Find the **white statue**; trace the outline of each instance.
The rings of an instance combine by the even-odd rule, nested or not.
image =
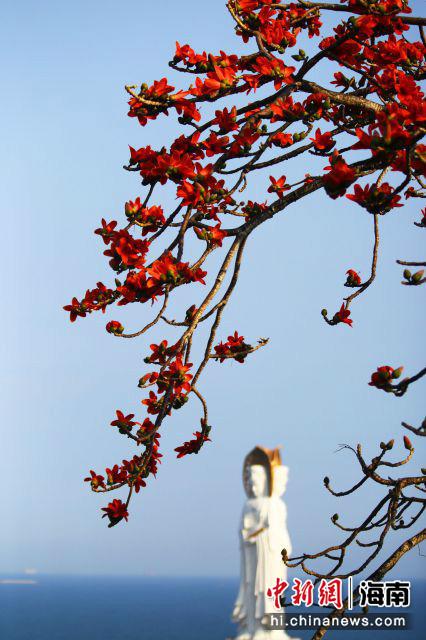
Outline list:
[[[281,551],[285,548],[291,555],[291,546],[286,524],[287,514],[285,505],[280,496],[285,492],[288,475],[288,468],[282,465],[279,449],[269,450],[262,447],[257,447],[245,458],[243,470],[243,482],[247,497],[243,510],[240,532],[241,564],[241,578],[239,591],[232,616],[233,621],[238,624],[238,634],[236,640],[279,640],[290,639],[284,630],[268,630],[265,626],[265,614],[271,613],[280,614],[282,610],[277,610],[274,605],[274,598],[268,597],[267,590],[276,585],[277,579],[285,580],[287,573],[286,568],[282,560]]]

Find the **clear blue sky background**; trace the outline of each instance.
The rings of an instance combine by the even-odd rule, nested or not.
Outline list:
[[[102,216],[111,219],[122,215],[123,202],[142,193],[137,176],[121,170],[128,157],[127,145],[159,147],[177,133],[176,123],[163,119],[155,127],[143,129],[126,116],[124,85],[166,76],[176,38],[198,50],[241,50],[222,0],[211,2],[125,2],[100,1],[63,3],[23,1],[2,6],[0,47],[3,64],[1,103],[3,131],[1,157],[3,232],[2,440],[0,572],[15,572],[31,566],[43,572],[236,575],[238,571],[237,528],[243,497],[240,468],[244,455],[256,444],[283,445],[283,459],[290,469],[288,492],[289,525],[295,552],[314,551],[340,537],[327,518],[338,510],[348,524],[355,523],[376,498],[375,490],[368,489],[339,503],[325,492],[321,479],[327,474],[342,488],[360,476],[349,452],[336,453],[339,444],[365,442],[367,453],[375,454],[374,442],[393,437],[402,440],[401,419],[418,425],[423,417],[424,380],[400,400],[368,387],[369,374],[378,364],[405,365],[407,373],[416,373],[424,364],[424,291],[400,286],[401,272],[394,259],[423,259],[424,231],[412,226],[421,214],[417,200],[381,220],[382,243],[376,284],[353,306],[354,328],[326,326],[319,313],[323,306],[334,312],[347,290],[342,286],[346,269],[353,267],[368,276],[372,241],[372,218],[345,198],[334,202],[324,195],[314,195],[262,227],[251,237],[239,287],[224,317],[220,338],[237,328],[250,340],[269,335],[272,342],[244,364],[212,365],[200,386],[209,398],[214,441],[200,455],[177,461],[172,451],[198,427],[198,406],[189,406],[168,423],[162,439],[165,459],[157,479],[134,501],[129,524],[108,530],[98,511],[106,499],[93,495],[82,481],[90,467],[100,470],[133,454],[130,444],[108,426],[116,408],[137,413],[141,396],[136,386],[148,344],[169,333],[162,328],[137,341],[116,341],[103,330],[106,319],[118,318],[134,331],[147,319],[149,310],[128,308],[70,324],[61,306],[99,281],[112,281],[99,240],[91,233]],[[405,576],[424,574],[424,561],[415,550],[404,562]],[[294,176],[312,170],[309,157],[298,162]],[[253,193],[264,193],[268,180],[258,175]],[[192,288],[181,303],[196,301],[204,292]],[[422,1],[411,4],[421,14]]]

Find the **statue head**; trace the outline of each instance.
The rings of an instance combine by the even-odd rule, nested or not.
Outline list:
[[[270,450],[263,447],[257,446],[247,455],[244,461],[243,472],[243,481],[246,492],[249,497],[262,497],[276,495],[282,495],[285,490],[285,485],[287,477],[287,468],[282,466],[280,453],[278,448]],[[279,468],[286,469],[285,473],[279,472],[277,476],[276,472]]]
[[[248,467],[246,471],[245,486],[247,494],[251,497],[257,498],[267,496],[269,493],[268,478],[264,465],[255,464]]]

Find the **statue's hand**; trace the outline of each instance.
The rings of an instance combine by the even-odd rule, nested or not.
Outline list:
[[[231,617],[232,621],[236,623],[240,622],[242,618],[241,606],[240,604],[236,604],[233,610]]]
[[[262,533],[267,529],[264,527],[260,527],[262,528],[257,528],[256,530],[249,532],[248,531],[247,540],[251,542],[252,542]]]

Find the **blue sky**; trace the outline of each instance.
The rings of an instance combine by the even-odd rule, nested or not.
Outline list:
[[[0,572],[16,572],[32,566],[43,572],[234,575],[238,573],[237,528],[242,501],[241,466],[244,455],[256,444],[283,445],[282,456],[290,471],[287,499],[294,552],[315,551],[339,538],[328,517],[338,510],[348,523],[355,523],[375,499],[375,489],[368,489],[338,504],[321,486],[325,474],[343,488],[359,477],[355,462],[347,452],[335,453],[340,443],[364,442],[367,453],[375,454],[374,442],[402,436],[401,419],[418,425],[423,418],[423,380],[400,400],[368,387],[369,373],[381,364],[405,365],[407,373],[416,373],[424,364],[424,291],[400,286],[401,272],[395,258],[422,259],[423,231],[413,226],[421,207],[415,200],[381,220],[382,243],[376,284],[353,306],[354,328],[326,326],[319,313],[323,306],[334,312],[346,291],[342,286],[346,269],[357,268],[365,278],[369,271],[373,218],[345,198],[335,201],[317,193],[258,229],[249,241],[239,286],[223,319],[220,339],[237,329],[249,340],[268,335],[272,342],[241,366],[237,363],[212,364],[199,386],[209,399],[213,441],[198,456],[176,460],[172,449],[189,437],[198,424],[198,407],[191,404],[167,424],[162,440],[165,459],[157,479],[134,501],[129,524],[108,530],[98,514],[106,499],[92,495],[82,481],[90,467],[99,470],[132,455],[132,446],[108,426],[117,408],[136,413],[142,396],[135,384],[144,371],[142,359],[150,342],[177,335],[161,327],[138,341],[115,340],[104,332],[106,319],[119,319],[131,330],[140,328],[150,310],[128,308],[70,324],[61,306],[99,281],[113,281],[97,237],[92,234],[101,217],[120,219],[124,202],[143,193],[136,175],[121,170],[128,157],[128,144],[138,147],[149,143],[158,148],[177,134],[177,124],[167,118],[144,130],[126,116],[125,85],[172,76],[167,66],[177,39],[199,50],[242,50],[222,0],[209,3],[208,15],[195,0],[155,3],[97,1],[64,3],[26,1],[2,6],[0,47],[4,66],[1,98],[4,132],[1,157],[3,226],[6,240],[3,247],[3,345],[1,393],[3,397],[2,518],[0,540],[3,550]],[[425,569],[415,550],[405,559],[401,573],[420,576]],[[311,157],[282,172],[301,176],[310,169]],[[184,309],[201,295],[197,289],[183,293],[179,303]],[[265,192],[267,176],[255,176],[253,194]],[[421,0],[411,4],[421,14]],[[167,195],[162,204],[171,205],[174,200]]]

